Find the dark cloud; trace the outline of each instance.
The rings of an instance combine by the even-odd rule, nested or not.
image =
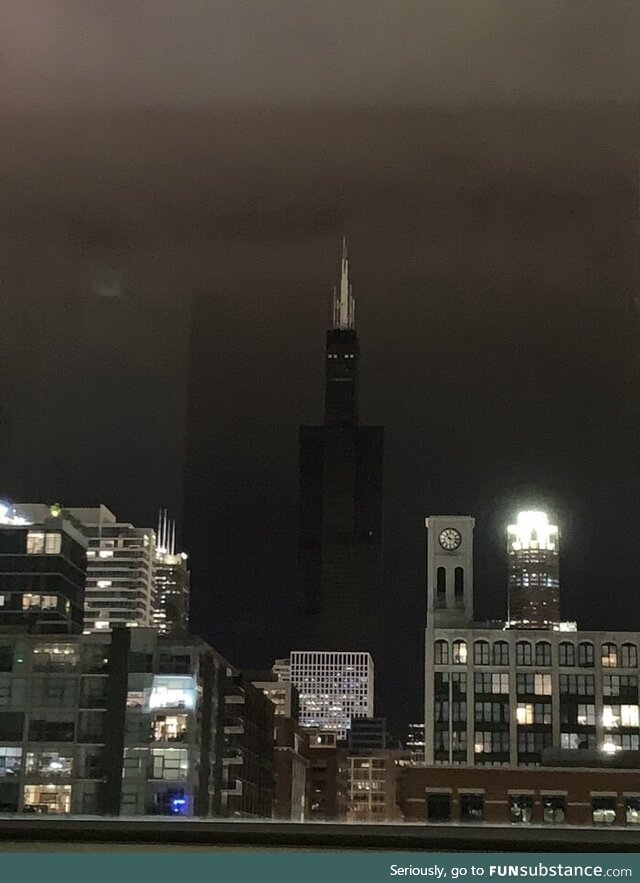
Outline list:
[[[445,104],[491,98],[582,99],[628,99],[639,94],[640,17],[634,0],[558,0],[552,3],[534,3],[528,0],[329,0],[307,4],[297,0],[136,0],[5,0],[0,9],[0,54],[3,60],[3,105],[13,107],[169,105],[200,106],[224,101],[260,104],[340,103],[387,104]]]

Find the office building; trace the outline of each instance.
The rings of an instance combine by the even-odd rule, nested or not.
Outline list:
[[[46,508],[37,521],[33,521],[25,514],[6,504],[0,504],[0,630],[21,629],[34,632],[49,632],[73,633],[82,631],[87,560],[86,556],[87,540],[77,526],[56,507]]]
[[[425,760],[427,765],[512,766],[540,765],[546,748],[596,750],[606,753],[639,749],[638,649],[640,636],[637,632],[578,631],[575,622],[545,622],[544,628],[510,627],[510,622],[477,623],[473,616],[473,518],[453,516],[435,516],[427,519],[428,539],[427,587],[428,591],[425,670]]]
[[[190,584],[190,575],[187,565],[188,555],[184,552],[178,552],[176,548],[176,523],[168,519],[167,513],[164,509],[160,514],[155,549],[153,607],[153,625],[163,634],[188,631]]]
[[[374,700],[374,666],[370,653],[295,651],[291,653],[291,680],[299,692],[300,706],[300,724],[305,727],[312,727],[334,732],[340,740],[346,739],[353,717],[373,718]]]
[[[384,620],[382,604],[382,507],[383,431],[381,427],[361,426],[358,421],[359,344],[355,324],[355,303],[349,279],[349,260],[343,246],[341,285],[334,298],[333,327],[327,332],[325,366],[326,372],[324,425],[300,427],[300,449],[299,574],[304,603],[304,616],[300,631],[305,648],[325,651],[347,648],[376,653],[384,647]]]
[[[354,717],[351,722],[348,738],[350,752],[381,750],[387,749],[389,740],[385,718]]]
[[[400,768],[398,763],[401,752],[394,750],[371,750],[349,755],[347,759],[349,804],[347,819],[352,822],[395,822],[402,821],[403,816],[397,804],[397,785]]]
[[[253,699],[238,688],[238,671],[199,638],[160,636],[155,629],[116,628],[110,633],[46,636],[18,633],[0,636],[0,811],[63,814],[214,816],[256,813],[263,816],[274,796],[269,774],[272,749],[272,718],[258,719],[249,707]]]
[[[517,523],[508,526],[508,621],[511,628],[552,628],[561,621],[559,579],[559,532],[557,526],[550,524],[547,513],[539,511],[526,511],[518,514]]]

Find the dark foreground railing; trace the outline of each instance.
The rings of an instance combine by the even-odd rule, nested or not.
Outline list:
[[[194,846],[294,849],[363,849],[449,851],[577,852],[640,851],[640,832],[630,828],[578,827],[466,825],[292,823],[286,822],[238,820],[178,820],[159,817],[110,818],[85,816],[60,818],[0,815],[0,849],[29,848],[29,844],[59,844],[72,852],[76,843],[84,851],[93,844],[98,852],[102,845],[135,844],[174,847],[177,851]]]

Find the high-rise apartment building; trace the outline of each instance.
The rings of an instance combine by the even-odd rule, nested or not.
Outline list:
[[[84,603],[84,631],[89,632],[107,630],[115,626],[146,627],[153,625],[155,549],[156,544],[155,531],[149,528],[136,528],[131,524],[118,522],[116,516],[104,505],[87,508],[80,507],[58,508],[64,516],[73,520],[87,537],[87,572]],[[17,504],[17,508],[28,517],[36,520],[43,517],[50,508],[42,504]]]
[[[425,757],[427,765],[505,766],[540,765],[546,749],[595,749],[608,754],[640,748],[638,647],[640,634],[636,632],[579,632],[575,623],[552,621],[544,614],[544,627],[531,627],[530,616],[524,616],[513,629],[510,622],[477,623],[473,616],[473,518],[436,515],[427,519],[428,537],[427,591],[428,597],[425,668]],[[557,560],[546,558],[546,573],[557,573]],[[554,529],[551,525],[544,544],[549,545]],[[529,544],[542,542],[529,535]],[[548,521],[538,518],[536,523],[546,526]],[[537,596],[544,599],[545,585]]]
[[[203,816],[270,816],[273,799],[273,709],[265,696],[242,682],[241,674],[201,639],[190,636],[162,636],[154,629],[117,628],[110,632],[70,635],[0,634],[0,812],[68,814]]]
[[[82,630],[87,560],[86,555],[87,541],[81,531],[55,507],[47,508],[40,520],[33,522],[22,512],[17,512],[7,504],[0,504],[0,630],[15,629],[37,632],[78,632]]]
[[[305,613],[302,629],[304,647],[325,651],[347,648],[375,653],[384,645],[382,605],[382,507],[383,431],[381,427],[361,426],[358,422],[359,343],[355,326],[355,303],[349,279],[349,260],[343,246],[341,285],[334,299],[333,327],[327,332],[326,349],[325,420],[322,426],[300,427],[300,491],[299,568]]]
[[[188,631],[190,576],[187,564],[187,553],[176,551],[176,537],[175,522],[168,519],[166,509],[160,512],[155,551],[154,573],[153,625],[163,634]]]
[[[516,523],[508,526],[508,593],[509,625],[513,627],[534,628],[550,628],[560,622],[559,559],[559,532],[557,526],[550,524],[547,513],[539,511],[525,511],[518,514]]]
[[[346,739],[353,718],[358,717],[372,718],[374,708],[374,665],[370,653],[294,651],[291,655],[291,681],[299,692],[300,712],[300,725],[307,727],[313,727],[336,733],[339,739]]]

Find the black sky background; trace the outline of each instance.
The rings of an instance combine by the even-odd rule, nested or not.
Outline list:
[[[239,665],[262,666],[296,643],[289,622],[294,588],[297,493],[297,426],[321,420],[324,340],[343,231],[349,236],[362,356],[361,415],[364,422],[384,424],[388,659],[378,660],[380,708],[399,730],[421,711],[424,610],[424,515],[448,512],[476,515],[476,613],[499,618],[505,608],[504,525],[519,506],[545,504],[557,512],[562,530],[562,592],[566,616],[588,627],[638,628],[637,324],[632,302],[638,290],[638,17],[635,3],[383,3],[297,4],[25,2],[2,4],[3,78],[0,104],[0,486],[15,499],[61,500],[69,505],[105,502],[122,518],[153,525],[161,503],[180,513],[187,474],[185,541],[193,558],[193,627]]]

